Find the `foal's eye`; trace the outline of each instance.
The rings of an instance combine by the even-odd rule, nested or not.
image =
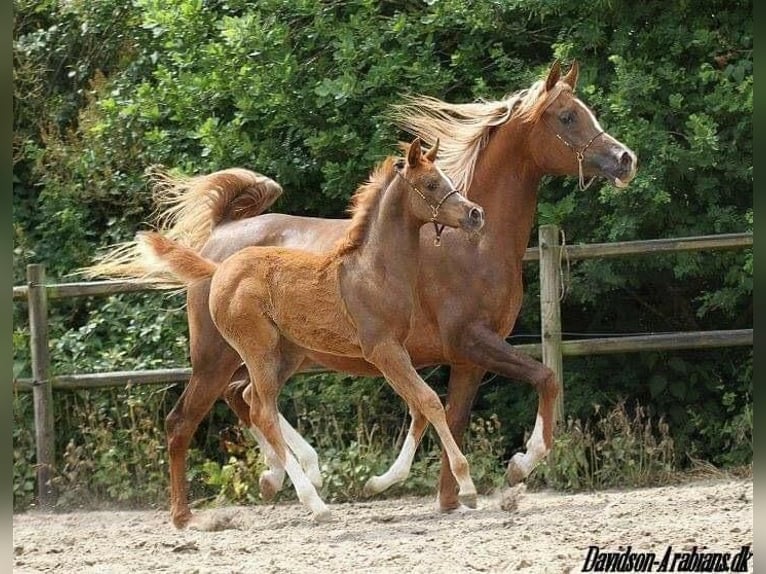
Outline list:
[[[429,181],[426,186],[429,191],[433,191],[437,190],[438,186],[438,184],[437,183],[433,181]]]
[[[563,125],[570,125],[575,121],[576,117],[574,111],[566,111],[561,113],[559,117],[560,121]]]

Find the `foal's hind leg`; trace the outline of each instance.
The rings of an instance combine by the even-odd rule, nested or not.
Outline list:
[[[477,492],[470,475],[468,462],[455,441],[447,425],[444,408],[438,396],[419,375],[412,365],[410,357],[405,348],[397,342],[377,343],[366,358],[380,370],[394,389],[407,403],[410,409],[420,411],[434,427],[440,439],[449,461],[450,467],[459,487],[459,498],[467,507],[476,508]]]
[[[235,375],[226,390],[224,397],[229,406],[235,411],[242,424],[246,426],[258,444],[264,454],[268,468],[261,475],[259,479],[261,497],[265,500],[270,500],[282,489],[285,475],[284,468],[276,464],[275,460],[266,453],[264,446],[259,438],[260,432],[251,424],[249,416],[250,405],[253,399],[252,394],[248,392],[250,381],[246,368],[243,366]],[[318,456],[315,450],[290,424],[280,413],[279,417],[280,427],[286,442],[288,446],[311,481],[316,488],[321,488],[322,482]],[[244,395],[247,391],[248,395],[246,400]]]
[[[281,430],[277,401],[280,390],[286,380],[299,366],[303,358],[302,351],[282,337],[270,321],[254,312],[246,318],[249,326],[246,336],[239,331],[226,334],[245,361],[251,380],[249,391],[244,397],[246,401],[250,398],[249,420],[262,435],[262,443],[270,445],[274,452],[276,460],[273,464],[283,467],[289,476],[299,498],[311,511],[315,520],[320,521],[329,519],[329,510],[318,494],[315,488],[287,446]]]
[[[393,464],[384,474],[371,477],[366,483],[363,489],[363,495],[370,496],[382,492],[395,484],[402,482],[408,477],[417,448],[428,425],[428,421],[422,412],[411,408],[410,413],[412,419],[409,430],[398,456]]]

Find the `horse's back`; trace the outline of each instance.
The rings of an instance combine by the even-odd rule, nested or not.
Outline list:
[[[203,255],[213,260],[220,261],[244,248],[254,246],[270,246],[300,249],[315,253],[328,252],[344,236],[350,223],[350,219],[328,219],[298,216],[276,213],[269,213],[246,219],[226,222],[216,227],[202,250]]]

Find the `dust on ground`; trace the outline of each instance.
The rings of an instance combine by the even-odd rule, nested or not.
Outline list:
[[[89,574],[135,574],[149,572],[196,574],[271,573],[485,573],[518,572],[524,574],[581,572],[590,546],[609,552],[655,553],[659,562],[670,545],[673,552],[721,552],[734,554],[753,542],[753,479],[716,479],[655,488],[576,493],[525,491],[523,485],[490,497],[480,497],[477,510],[448,514],[437,511],[434,498],[402,498],[332,505],[333,522],[313,524],[306,509],[297,503],[229,507],[196,511],[197,529],[176,530],[170,525],[168,511],[108,511],[57,513],[30,512],[13,516],[14,573],[50,572]]]

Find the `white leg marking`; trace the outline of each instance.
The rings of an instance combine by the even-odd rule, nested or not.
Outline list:
[[[364,486],[364,495],[370,495],[377,494],[385,490],[393,485],[403,481],[408,477],[417,448],[417,444],[412,434],[408,433],[401,450],[395,461],[389,469],[382,475],[371,477]]]
[[[316,490],[291,452],[287,449],[285,469],[292,482],[300,501],[311,510],[315,521],[327,521],[330,517],[330,511],[326,505],[319,496]]]
[[[318,456],[315,450],[280,413],[279,416],[280,427],[286,442],[313,485],[317,488],[321,488],[322,484],[322,478],[319,466]]]
[[[543,457],[544,458],[548,453],[543,437],[543,418],[538,413],[532,434],[526,444],[527,451],[524,453],[516,453],[512,458],[509,467],[513,466],[521,472],[525,479]]]
[[[259,429],[253,425],[249,429],[258,444],[259,447],[264,456],[268,469],[261,474],[260,479],[268,481],[272,486],[275,492],[279,491],[283,486],[285,475],[285,470],[271,445],[265,438]]]

